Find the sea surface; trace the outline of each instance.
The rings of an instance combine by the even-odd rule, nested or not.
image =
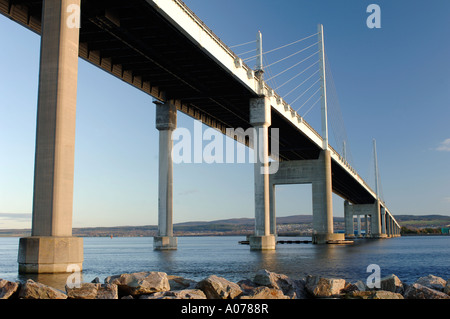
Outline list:
[[[84,259],[82,275],[82,282],[89,282],[97,277],[102,281],[108,276],[124,273],[147,271],[160,271],[198,281],[210,275],[217,275],[236,282],[243,279],[252,279],[259,269],[266,269],[273,272],[285,274],[295,279],[302,278],[309,274],[341,278],[351,282],[361,280],[365,282],[372,271],[368,272],[368,266],[374,264],[379,265],[382,277],[392,274],[397,275],[403,282],[411,283],[423,276],[431,274],[450,280],[450,236],[410,236],[391,239],[374,240],[358,239],[351,245],[331,245],[289,244],[277,245],[276,251],[250,251],[249,246],[238,244],[246,237],[178,237],[178,251],[153,251],[153,238],[148,237],[126,238],[84,238]],[[68,275],[19,275],[17,260],[19,238],[0,238],[0,278],[15,281],[24,281],[29,278],[63,290]],[[310,240],[310,238],[280,238],[278,240]]]

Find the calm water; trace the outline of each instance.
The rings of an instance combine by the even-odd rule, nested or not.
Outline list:
[[[247,278],[251,279],[260,268],[298,278],[311,274],[343,278],[349,281],[365,280],[370,274],[366,272],[368,264],[378,264],[381,268],[381,276],[395,274],[404,282],[411,283],[420,277],[432,274],[450,280],[450,237],[403,237],[385,240],[357,240],[354,245],[339,246],[331,245],[320,246],[309,244],[278,245],[276,251],[262,252],[249,251],[249,246],[237,244],[245,237],[178,237],[178,251],[152,251],[153,238],[84,238],[84,247],[83,282],[89,282],[97,276],[102,281],[108,276],[117,274],[144,271],[162,271],[172,275],[179,275],[197,281],[213,274],[235,281]],[[17,264],[18,238],[0,238],[0,278],[16,281],[30,278],[63,290],[67,275],[32,275],[24,276],[18,275]],[[294,238],[304,240],[311,238]]]

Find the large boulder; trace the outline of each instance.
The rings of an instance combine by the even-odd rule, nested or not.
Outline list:
[[[17,292],[19,288],[19,284],[16,282],[12,282],[7,280],[1,279],[0,280],[0,299],[8,299],[12,296]]]
[[[259,286],[265,286],[271,288],[277,289],[282,291],[284,295],[288,296],[293,299],[306,299],[307,297],[305,289],[305,280],[294,280],[283,274],[278,274],[264,269],[258,271],[255,276],[253,280],[254,283]]]
[[[383,290],[402,294],[404,291],[404,286],[400,279],[396,276],[396,275],[392,274],[390,275],[385,277],[381,279],[380,283],[381,287],[381,290]]]
[[[196,288],[200,289],[204,292],[208,299],[234,299],[243,293],[242,292],[241,288],[235,283],[229,281],[224,278],[216,276],[215,274],[204,279],[197,284]]]
[[[282,290],[274,288],[270,288],[265,286],[260,286],[256,288],[255,288],[251,291],[245,295],[241,295],[240,299],[290,299],[290,297],[285,295],[284,294]]]
[[[389,291],[380,290],[372,291],[358,291],[356,290],[346,294],[344,297],[346,299],[404,299],[404,298],[401,294]]]
[[[449,296],[450,294],[450,281],[449,279],[446,283],[446,286],[444,288],[444,293],[448,294]]]
[[[422,285],[429,288],[443,292],[446,285],[446,280],[440,277],[436,276],[430,274],[430,275],[423,277],[419,278],[415,283]]]
[[[182,290],[195,288],[197,284],[197,282],[193,280],[184,278],[185,277],[169,275],[168,278],[171,290]]]
[[[404,294],[405,299],[450,299],[450,296],[440,291],[429,288],[418,283],[414,283],[407,288]]]
[[[313,297],[318,298],[323,298],[339,296],[341,292],[346,286],[346,281],[343,279],[331,278],[327,278],[316,276],[308,275],[306,278],[306,289]]]
[[[19,293],[19,298],[24,299],[67,299],[67,295],[61,291],[40,283],[34,281],[30,279],[22,286]]]
[[[251,280],[249,279],[245,279],[238,282],[237,283],[245,295],[250,294],[254,289],[258,287],[258,285]]]
[[[166,273],[160,272],[137,272],[139,273],[124,274],[107,277],[105,280],[105,284],[114,284],[118,286],[119,292],[122,295],[130,295],[135,296],[145,294],[151,294],[157,292],[170,290],[170,286],[168,278]]]
[[[207,299],[207,298],[203,291],[199,289],[187,289],[183,290],[159,292],[149,295],[143,295],[139,296],[139,299]]]
[[[66,285],[66,291],[69,299],[118,299],[118,286],[115,284],[86,283],[85,283],[83,283],[78,287],[70,288]]]
[[[354,284],[352,285],[354,285],[356,289],[354,290],[363,291],[369,290],[369,289],[366,284],[366,283],[362,282],[364,281],[359,280]]]

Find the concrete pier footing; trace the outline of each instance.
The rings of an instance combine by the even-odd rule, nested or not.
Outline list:
[[[154,250],[177,250],[177,244],[178,242],[177,237],[161,236],[155,236],[153,240],[153,246]]]
[[[75,266],[77,270],[82,271],[83,255],[83,238],[71,237],[36,237],[30,237],[20,238],[18,260],[20,273],[62,273],[71,272]]]
[[[250,249],[253,250],[275,250],[276,248],[276,237],[273,235],[269,235],[265,236],[249,236]]]

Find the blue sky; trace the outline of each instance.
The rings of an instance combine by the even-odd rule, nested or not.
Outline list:
[[[254,40],[258,31],[262,32],[265,52],[315,33],[320,22],[324,25],[327,56],[330,62],[348,137],[354,166],[366,180],[373,181],[372,139],[377,139],[378,157],[384,198],[393,214],[450,214],[450,62],[450,29],[448,25],[450,2],[446,0],[421,1],[305,0],[227,0],[185,0],[186,4],[229,46]],[[152,98],[80,59],[78,88],[73,227],[133,225],[157,224],[157,179],[158,133],[155,127],[155,111]],[[31,228],[31,217],[38,75],[40,37],[0,15],[0,37],[2,41],[0,53],[0,222],[0,228]],[[180,164],[174,166],[174,222],[208,220],[254,216],[253,191],[253,167],[249,164]],[[277,187],[277,215],[311,214],[311,187],[307,185]],[[368,29],[366,8],[373,2],[381,7],[382,29]],[[319,107],[315,107],[306,119],[318,130]],[[293,52],[293,48],[266,57],[270,64]],[[334,216],[343,216],[343,201],[334,196]],[[192,127],[192,119],[180,114],[178,127]],[[299,60],[293,59],[285,65],[281,63],[269,70],[273,75]],[[253,49],[251,45],[233,49],[238,53]],[[284,77],[277,78],[278,85],[289,78],[288,71]]]

